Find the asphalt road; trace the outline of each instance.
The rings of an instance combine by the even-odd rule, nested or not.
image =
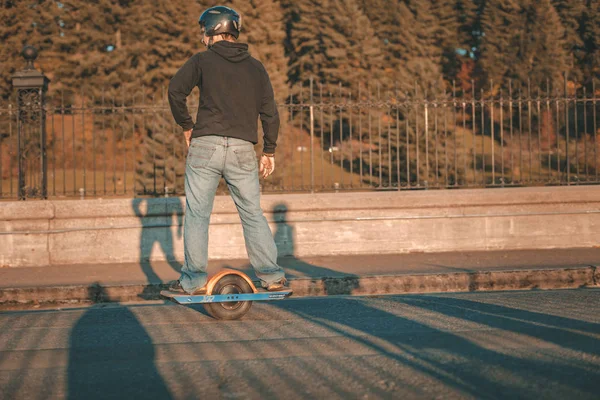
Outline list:
[[[477,293],[367,297],[348,297],[292,299],[271,303],[256,303],[243,320],[227,322],[213,320],[199,307],[191,308],[171,304],[113,305],[74,309],[9,312],[0,314],[0,398],[5,399],[194,399],[326,399],[493,398],[598,399],[600,392],[600,289],[577,290]]]

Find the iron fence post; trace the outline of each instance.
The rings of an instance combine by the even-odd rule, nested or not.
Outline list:
[[[12,76],[12,83],[17,92],[18,173],[18,196],[20,200],[36,197],[46,199],[48,194],[47,187],[46,129],[45,124],[44,96],[48,87],[49,79],[42,73],[35,69],[33,63],[39,53],[33,46],[25,46],[21,54],[27,62],[26,67]]]
[[[310,79],[310,103],[309,107],[310,113],[310,163],[311,189],[311,193],[314,193],[315,184],[314,179],[314,112],[313,89],[313,76]]]

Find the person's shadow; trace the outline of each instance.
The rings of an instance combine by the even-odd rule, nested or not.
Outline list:
[[[177,234],[180,239],[183,234],[183,209],[179,198],[155,199],[150,199],[134,198],[132,201],[132,207],[135,214],[140,220],[142,227],[139,242],[140,249],[139,256],[140,267],[146,276],[149,285],[141,296],[144,297],[151,297],[156,295],[156,291],[151,285],[163,283],[161,279],[156,273],[152,265],[152,252],[156,243],[163,253],[166,260],[172,269],[180,273],[182,265],[176,258],[174,252],[173,237],[170,227],[175,216],[177,223]]]
[[[287,217],[288,208],[285,203],[281,203],[274,206],[273,210],[274,219],[277,224],[277,229],[274,235],[274,239],[277,247],[279,258],[294,257],[295,253],[295,234],[294,227],[288,224]]]
[[[296,239],[294,226],[288,221],[288,206],[284,203],[279,203],[274,206],[272,212],[277,226],[274,237],[278,252],[278,264],[286,270],[286,276],[289,278],[300,278],[309,277],[318,279],[322,279],[328,294],[351,294],[353,289],[359,288],[359,283],[358,276],[344,273],[309,263],[301,259],[296,257]],[[344,282],[340,284],[340,277],[344,277]],[[326,279],[328,278],[338,278],[336,279]]]
[[[155,352],[152,340],[133,312],[126,307],[110,308],[89,308],[74,325],[70,335],[68,367],[68,399],[118,399],[122,398],[141,399],[171,399],[172,396],[163,378],[155,366]],[[96,285],[92,285],[88,290],[88,296],[91,302],[107,300],[107,293]]]

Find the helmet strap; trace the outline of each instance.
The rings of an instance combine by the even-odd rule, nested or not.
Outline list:
[[[214,42],[214,38],[215,37],[211,36],[209,38],[208,44],[208,48],[211,48],[213,46]]]

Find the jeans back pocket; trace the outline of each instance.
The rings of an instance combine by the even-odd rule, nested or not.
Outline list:
[[[196,168],[204,168],[208,165],[214,154],[216,150],[216,147],[202,146],[194,145],[189,147],[187,161],[190,166]]]
[[[254,149],[246,149],[242,150],[237,148],[234,152],[236,156],[238,162],[238,166],[242,169],[248,171],[253,171],[257,167],[257,163],[256,154]]]

